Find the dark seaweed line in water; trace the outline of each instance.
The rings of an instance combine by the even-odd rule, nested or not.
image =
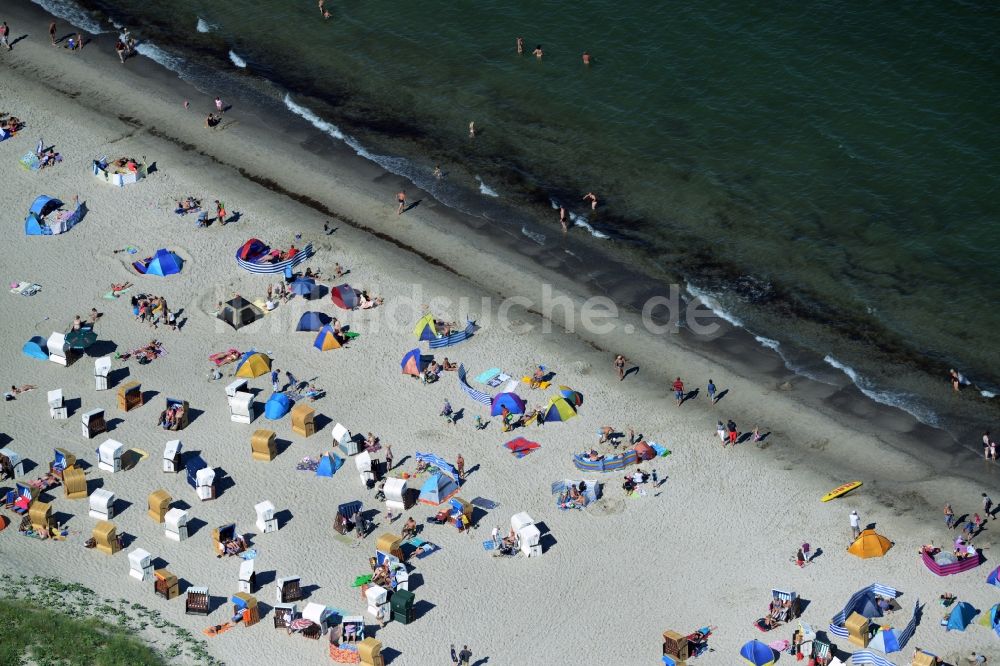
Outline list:
[[[671,230],[671,276],[648,266],[658,258],[655,242],[645,243],[639,230],[654,228],[648,221],[601,212],[599,229],[611,231],[615,240],[646,258],[647,271],[663,282],[680,278],[694,285],[713,285],[742,296],[756,308],[765,308],[773,315],[803,320],[826,328],[840,338],[864,345],[887,364],[915,368],[932,376],[944,376],[951,364],[947,360],[918,351],[871,316],[867,316],[857,310],[827,303],[817,294],[798,288],[794,291],[773,281],[767,294],[747,293],[749,267],[721,259],[706,241],[675,228]],[[256,62],[252,73],[264,76],[283,89],[306,100],[314,100],[322,104],[321,116],[377,148],[389,142],[399,153],[399,141],[410,143],[416,155],[450,156],[455,164],[474,162],[473,172],[482,172],[504,192],[504,199],[531,213],[536,220],[552,216],[551,198],[574,202],[583,184],[574,183],[563,173],[546,182],[514,156],[517,152],[500,137],[488,135],[491,151],[486,155],[470,154],[465,142],[456,141],[453,135],[431,132],[406,119],[386,117],[373,101],[365,99],[363,93],[342,86],[306,91],[300,82],[282,79],[281,72]],[[154,19],[132,17],[99,1],[81,0],[86,7],[109,15],[121,24],[142,24],[142,39],[150,39],[167,48],[210,61],[219,69],[230,69],[228,42],[213,34],[187,34],[182,42],[174,31],[177,23]],[[386,235],[339,215],[309,197],[289,191],[270,180],[239,169],[250,180],[412,252],[435,265],[441,264],[435,259]],[[782,337],[766,331],[760,332],[771,337]]]

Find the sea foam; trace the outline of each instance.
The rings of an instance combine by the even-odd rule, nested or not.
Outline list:
[[[480,193],[486,196],[497,198],[499,197],[499,193],[484,182],[480,176],[476,175],[475,178],[479,184],[479,189]]]
[[[212,31],[216,26],[199,17],[197,23],[196,28],[197,32],[202,33],[207,33]]]
[[[40,6],[52,15],[59,17],[91,34],[98,34],[106,32],[95,17],[89,12],[70,0],[33,0],[34,3]]]
[[[235,66],[239,68],[243,69],[247,67],[246,61],[232,50],[230,50],[228,54],[230,59]]]
[[[878,403],[898,408],[908,413],[921,422],[935,427],[938,423],[937,416],[931,411],[917,405],[913,396],[900,392],[887,391],[876,388],[872,382],[859,374],[856,370],[828,354],[824,358],[825,363],[843,372],[864,395]]]

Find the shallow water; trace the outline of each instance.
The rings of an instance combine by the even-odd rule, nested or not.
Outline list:
[[[327,3],[333,15],[324,21],[314,1],[269,0],[140,2],[136,0],[85,0],[92,7],[166,50],[234,72],[271,79],[297,103],[395,171],[414,178],[447,203],[468,208],[498,199],[556,224],[552,201],[566,202],[578,219],[574,231],[637,253],[637,262],[716,296],[720,306],[758,335],[859,373],[867,391],[883,400],[916,403],[929,421],[941,368],[953,364],[987,387],[1000,359],[991,337],[1000,320],[993,306],[1000,286],[1000,264],[992,254],[1000,238],[996,202],[1000,76],[997,63],[1000,16],[989,3],[839,5],[827,3],[698,3],[692,6],[599,0],[577,2]],[[602,206],[592,215],[579,199],[589,189],[600,194]],[[430,182],[435,163],[449,174],[445,186]],[[524,233],[542,244],[560,234]],[[526,54],[515,54],[516,36],[525,37]],[[538,43],[546,53],[540,61],[529,53]],[[474,120],[479,134],[470,141],[467,124]],[[580,62],[583,50],[594,56],[589,68]]]

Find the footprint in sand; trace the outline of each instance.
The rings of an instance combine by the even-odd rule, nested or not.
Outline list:
[[[587,511],[594,515],[605,516],[619,514],[623,512],[625,508],[625,501],[621,499],[602,498],[588,506]]]

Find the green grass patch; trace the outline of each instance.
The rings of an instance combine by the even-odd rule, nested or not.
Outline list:
[[[0,625],[3,629],[4,638],[0,643],[0,665],[14,665],[30,661],[42,666],[160,666],[166,663],[156,651],[143,643],[121,628],[92,617],[78,617],[36,606],[24,600],[0,599]]]

